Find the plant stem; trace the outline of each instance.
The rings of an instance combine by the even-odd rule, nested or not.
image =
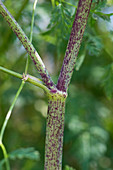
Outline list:
[[[27,74],[26,77],[27,77],[26,82],[28,82],[36,86],[41,88],[47,93],[49,93],[49,89],[44,85],[42,84],[43,82],[39,79],[31,75]],[[1,66],[0,65],[0,70],[11,75],[20,79],[23,79],[23,75],[22,75],[18,73],[5,68]]]
[[[47,120],[46,131],[46,138],[45,155],[45,170],[61,170],[62,166],[62,155],[63,141],[64,123],[65,104],[66,96],[67,98],[66,94],[61,93],[63,94],[60,95],[58,91],[56,93],[52,93],[49,97],[48,110]]]
[[[31,57],[38,71],[41,76],[43,81],[49,89],[53,89],[56,88],[56,87],[51,78],[42,60],[34,47],[29,40],[27,36],[26,36],[24,32],[16,21],[12,16],[5,6],[4,6],[2,2],[0,0],[0,13],[4,18],[6,20],[10,27],[14,32],[25,48],[27,52]]]
[[[67,92],[71,77],[74,69],[75,63],[78,53],[82,39],[83,35],[86,25],[91,5],[92,0],[79,0],[78,6],[70,37],[66,51],[63,64],[58,81],[57,86],[58,90],[55,92],[49,97],[48,113],[47,117],[46,134],[46,138],[45,157],[45,170],[61,170],[62,168],[62,157],[63,139],[64,123],[65,103],[65,98],[63,98],[63,95],[59,96],[58,89],[59,90],[63,92]]]
[[[4,156],[6,164],[6,169],[9,170],[10,170],[10,166],[8,158],[8,155],[4,146],[2,142],[4,133],[10,117],[13,109],[18,98],[24,86],[25,82],[25,80],[22,80],[22,82],[19,88],[13,101],[6,116],[5,120],[1,129],[0,136],[0,145],[2,149]],[[1,67],[0,67],[2,71],[6,72],[10,72],[9,73],[19,77],[20,78],[22,78],[20,74],[14,72]],[[34,23],[34,9],[33,12],[32,18],[33,22],[31,27],[31,31],[30,38],[32,42],[33,23]],[[28,62],[27,62],[26,61],[25,73],[26,75],[28,68]],[[35,0],[35,3],[34,4],[36,5],[37,0]],[[28,58],[27,60],[28,61]]]
[[[68,88],[72,75],[75,65],[75,64],[79,50],[81,43],[83,35],[86,25],[89,13],[91,6],[92,0],[79,0],[77,9],[75,19],[73,24],[71,33],[70,37],[65,54],[65,55],[63,63],[59,77],[57,84],[57,88],[62,91],[66,92],[68,89]]]
[[[55,0],[51,0],[52,5],[53,9],[55,6]]]
[[[34,23],[34,16],[37,3],[37,0],[35,0],[33,7],[32,17],[31,24],[30,37],[30,42],[32,42],[33,29]]]
[[[13,101],[6,116],[5,120],[1,129],[0,134],[0,145],[2,149],[4,156],[6,165],[6,169],[9,170],[10,170],[10,167],[8,159],[8,155],[4,146],[2,142],[4,133],[8,122],[11,115],[12,111],[14,107],[18,97],[23,87],[25,82],[23,80],[19,88]]]
[[[0,133],[0,137],[1,141],[2,141],[5,129],[7,125],[8,121],[10,117],[15,104],[20,93],[23,87],[25,82],[23,80],[22,82],[19,89],[18,90],[14,99],[10,107],[4,122]]]
[[[2,71],[11,75],[20,79],[24,78],[23,77],[22,75],[18,73],[11,70],[5,68],[1,66],[0,67],[0,71]]]
[[[35,0],[33,7],[32,17],[31,24],[30,37],[30,42],[32,42],[33,29],[34,23],[34,18],[35,10],[37,2],[37,0]],[[25,70],[25,76],[27,74],[29,65],[29,56],[28,54],[27,58]]]
[[[6,170],[10,170],[10,166],[8,158],[8,155],[4,145],[3,144],[1,140],[0,142],[0,146],[2,149],[5,160],[6,164]]]

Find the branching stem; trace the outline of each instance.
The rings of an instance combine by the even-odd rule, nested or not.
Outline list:
[[[33,61],[38,71],[41,76],[43,81],[49,89],[51,89],[56,88],[56,87],[51,78],[42,60],[34,47],[31,43],[28,38],[25,34],[24,32],[16,21],[4,5],[0,0],[0,13],[7,22],[8,23],[10,27],[14,32],[25,48],[28,54],[29,54]]]
[[[19,88],[13,101],[10,107],[5,119],[2,127],[0,133],[0,146],[2,149],[5,160],[6,166],[6,170],[10,170],[10,166],[8,158],[8,155],[6,151],[5,147],[2,142],[5,130],[11,115],[12,111],[19,96],[23,88],[25,83],[25,77],[24,77],[18,73],[12,71],[4,68],[0,66],[0,70],[4,71],[5,72],[15,76],[15,77],[22,78],[20,79],[24,78],[22,81],[22,82]],[[32,41],[33,24],[34,22],[34,11],[36,6],[37,0],[35,0],[34,6],[33,9],[32,22],[31,26],[30,41]],[[27,60],[25,69],[25,73],[27,74],[28,66],[28,57]],[[33,83],[33,82],[37,80],[35,80],[32,78],[30,78],[31,82]],[[39,87],[40,86],[43,87],[44,89],[43,85],[41,86],[41,83],[37,83]],[[4,5],[1,2],[0,0],[0,5]]]
[[[42,84],[43,82],[39,79],[31,75],[28,74],[24,76],[27,76],[26,82],[28,82],[36,86],[41,88],[47,93],[49,93],[50,90],[44,85]],[[18,73],[5,68],[0,66],[0,70],[13,76],[20,79],[23,79],[23,75],[22,75]]]

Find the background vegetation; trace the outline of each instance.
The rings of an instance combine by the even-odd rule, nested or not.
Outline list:
[[[102,0],[98,1],[94,0],[81,47],[69,90],[69,92],[66,107],[64,141],[63,164],[63,169],[67,170],[69,169],[67,165],[77,170],[113,170],[113,104],[113,54],[113,19],[112,15],[113,9],[113,2],[109,0]],[[47,106],[47,99],[42,90],[27,83],[26,84],[17,102],[7,128],[4,139],[4,142],[8,151],[11,152],[21,147],[34,147],[40,154],[38,161],[26,159],[21,160],[17,159],[11,162],[12,170],[42,170],[44,165],[44,157],[45,133]],[[71,0],[66,1],[62,0],[56,1],[56,6],[51,4],[55,1],[44,0],[38,2],[37,8],[35,12],[35,21],[33,37],[33,44],[41,56],[49,71],[55,83],[56,82],[60,71],[67,43],[70,33],[76,9],[77,1]],[[20,73],[22,74],[24,71],[26,59],[26,52],[21,44],[2,17],[0,15],[0,65]],[[17,90],[20,85],[21,81],[4,73],[0,72],[0,127],[1,127],[8,109],[15,95]],[[21,0],[17,1],[13,0],[5,0],[4,3],[9,10],[19,23],[27,35],[29,36],[33,4],[34,0]],[[28,73],[39,77],[31,60]],[[0,150],[0,159],[4,158]]]

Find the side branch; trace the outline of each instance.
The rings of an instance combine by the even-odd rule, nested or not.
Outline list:
[[[48,73],[47,69],[46,69],[44,64],[39,55],[32,44],[30,42],[28,38],[25,34],[24,32],[16,21],[12,16],[7,9],[0,0],[0,13],[4,18],[6,20],[10,27],[16,35],[23,45],[28,53],[31,57],[38,71],[41,76],[43,81],[48,88],[51,89],[55,88],[55,85],[52,80]]]
[[[59,77],[57,85],[57,88],[62,91],[66,92],[68,88],[68,86],[70,82],[74,68],[76,60],[79,50],[83,35],[86,25],[89,13],[91,6],[92,0],[79,0],[78,6],[74,22],[73,24],[71,33],[69,41],[67,47],[63,63]]]
[[[22,75],[18,73],[5,68],[1,66],[0,67],[0,71],[4,71],[2,72],[7,73],[15,77],[20,79],[25,79],[26,78],[26,80],[25,81],[30,83],[41,88],[48,94],[50,91],[45,85],[43,85],[41,80],[33,76],[29,75],[30,74],[25,75],[26,77],[24,78],[23,75]]]

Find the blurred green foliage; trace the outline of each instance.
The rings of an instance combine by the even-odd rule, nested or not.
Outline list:
[[[70,86],[66,106],[65,123],[64,140],[63,163],[63,169],[68,170],[76,169],[77,170],[113,170],[113,109],[112,105],[113,99],[113,39],[113,29],[108,29],[107,24],[111,19],[111,27],[113,23],[112,14],[106,14],[106,11],[113,6],[113,2],[105,0],[94,0],[92,6],[87,25],[78,57],[76,65]],[[38,88],[26,83],[26,84],[17,102],[5,133],[4,142],[9,153],[16,154],[17,159],[11,161],[11,170],[42,170],[44,167],[44,152],[45,144],[47,104],[47,99],[43,91]],[[40,54],[54,81],[57,82],[58,77],[61,67],[72,24],[76,10],[77,1],[71,0],[67,1],[61,0],[56,2],[55,8],[52,7],[51,1],[47,0],[43,0],[38,3],[35,16],[35,21],[33,37],[33,44]],[[26,52],[23,47],[2,17],[0,15],[0,65],[20,73],[23,73],[25,67],[26,57]],[[21,81],[4,73],[0,72],[0,127],[1,127],[8,109],[12,101],[21,82]],[[27,35],[29,36],[32,12],[33,0],[21,0],[17,1],[13,0],[3,0],[8,9],[19,23]],[[40,157],[37,161],[26,159],[29,158],[29,149],[23,160],[19,160],[18,152],[18,148],[28,148],[32,147],[39,151]],[[31,60],[29,68],[29,73],[40,78]],[[19,151],[20,158],[24,151],[23,150]],[[0,159],[2,160],[3,156],[0,150]]]

